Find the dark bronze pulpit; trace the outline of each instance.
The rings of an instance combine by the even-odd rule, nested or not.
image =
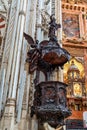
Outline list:
[[[54,16],[53,15],[50,17],[49,30],[49,35],[48,33],[49,40],[45,40],[39,43],[37,42],[39,41],[34,42],[31,36],[28,35],[24,33],[24,36],[28,42],[31,46],[32,50],[31,48],[28,52],[28,57],[26,61],[30,64],[29,67],[29,72],[30,74],[36,71],[36,77],[34,81],[35,85],[35,88],[33,105],[31,108],[31,115],[32,117],[35,113],[40,123],[48,122],[50,125],[56,128],[57,126],[62,124],[64,120],[64,118],[69,117],[67,116],[71,115],[71,111],[67,108],[66,100],[66,89],[67,85],[64,83],[57,81],[50,81],[50,79],[49,77],[53,71],[59,69],[59,67],[61,67],[70,59],[70,55],[65,49],[61,48],[57,41],[57,36],[56,38],[55,31],[62,26],[59,25],[61,24],[56,24]],[[39,82],[40,76],[40,71],[44,73],[45,79],[45,81],[41,82]]]

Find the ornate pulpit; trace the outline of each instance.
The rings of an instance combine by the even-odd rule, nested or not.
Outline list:
[[[50,17],[49,30],[49,35],[48,33],[49,40],[45,40],[39,43],[37,40],[35,43],[31,36],[28,35],[24,33],[24,36],[26,40],[27,40],[31,47],[31,48],[28,52],[28,57],[26,61],[29,63],[29,72],[30,74],[36,71],[36,77],[34,81],[35,87],[34,98],[33,105],[31,108],[31,115],[32,117],[35,113],[40,123],[48,122],[50,125],[56,128],[58,124],[59,125],[62,124],[64,120],[64,118],[69,117],[67,116],[71,115],[71,111],[67,108],[66,99],[66,90],[67,84],[57,81],[50,81],[50,79],[49,77],[51,74],[55,69],[59,69],[59,67],[62,67],[70,58],[70,54],[64,49],[59,46],[55,32],[56,30],[61,27],[60,24],[57,24],[55,19],[53,15]],[[39,77],[40,71],[44,73],[45,79],[45,81],[41,82],[39,82],[40,76]]]

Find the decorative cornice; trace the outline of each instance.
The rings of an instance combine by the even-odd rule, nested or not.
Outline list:
[[[83,49],[87,49],[87,45],[85,44],[76,44],[69,42],[63,42],[63,46],[66,47],[70,47]]]
[[[62,9],[76,11],[83,12],[87,12],[87,4],[75,4],[64,2],[62,2]]]
[[[83,38],[84,37],[80,38],[74,38],[76,37],[72,38],[68,38],[65,36],[63,36],[63,41],[62,39],[63,45],[64,46],[72,46],[76,47],[77,45],[77,48],[87,48],[86,42],[87,44],[87,39]]]
[[[62,0],[63,2],[73,4],[78,4],[87,3],[87,0]]]

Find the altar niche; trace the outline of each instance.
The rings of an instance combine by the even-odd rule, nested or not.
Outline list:
[[[51,17],[50,15],[49,31],[49,35],[48,33],[49,40],[43,40],[40,44],[38,40],[34,41],[32,38],[32,37],[25,33],[24,34],[25,39],[27,40],[31,47],[31,48],[28,52],[28,57],[26,60],[29,64],[29,73],[32,74],[35,70],[36,72],[36,77],[34,81],[35,90],[34,94],[34,98],[33,105],[31,108],[31,117],[35,114],[36,114],[38,121],[42,124],[46,122],[48,122],[51,126],[56,128],[58,125],[62,125],[64,122],[64,118],[69,117],[67,116],[71,115],[71,112],[67,107],[66,101],[67,103],[66,94],[66,90],[67,84],[66,84],[62,82],[50,80],[50,78],[49,78],[54,70],[58,70],[60,66],[61,68],[69,59],[70,61],[70,55],[65,49],[61,48],[58,42],[57,38],[55,34],[55,31],[61,27],[61,25],[56,23],[56,18],[55,20],[54,15],[52,15]],[[43,72],[44,78],[45,76],[44,81],[41,81],[40,83],[40,72]]]

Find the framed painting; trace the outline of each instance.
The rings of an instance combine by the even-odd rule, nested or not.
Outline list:
[[[79,19],[79,15],[77,14],[63,13],[62,16],[63,32],[66,36],[67,37],[71,38],[74,37],[79,38],[80,36],[80,32]]]

